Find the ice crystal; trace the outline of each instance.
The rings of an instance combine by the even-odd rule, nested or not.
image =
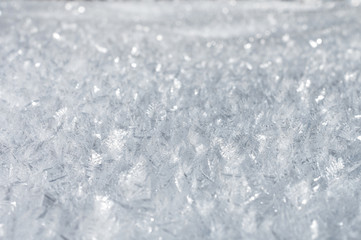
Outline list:
[[[30,1],[0,2],[0,239],[361,239],[361,127],[361,14],[360,1],[349,1],[255,2],[218,1],[204,2],[36,2]]]

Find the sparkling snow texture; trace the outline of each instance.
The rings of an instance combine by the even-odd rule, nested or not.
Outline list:
[[[0,9],[0,239],[206,239],[361,239],[361,9],[358,1],[317,3],[277,2],[176,2],[144,3],[110,2],[81,3],[47,2],[2,2]]]

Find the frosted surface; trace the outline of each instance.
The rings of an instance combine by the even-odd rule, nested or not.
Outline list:
[[[112,3],[2,2],[0,9],[0,239],[241,239],[361,239],[361,180],[361,9],[356,1],[318,4],[314,3],[267,2],[259,4],[247,2],[177,3]]]

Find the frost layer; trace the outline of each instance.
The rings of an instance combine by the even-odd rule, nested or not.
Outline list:
[[[248,2],[170,3],[116,3],[0,2],[0,239],[347,239],[361,239],[360,185],[361,157],[361,11],[356,0],[349,3],[306,4],[283,2],[252,3]]]

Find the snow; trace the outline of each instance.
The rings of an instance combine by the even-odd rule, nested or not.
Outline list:
[[[360,1],[257,2],[89,2],[38,2],[28,1],[0,2],[0,239],[297,239],[361,239],[361,233],[361,127],[361,30],[361,14]]]

